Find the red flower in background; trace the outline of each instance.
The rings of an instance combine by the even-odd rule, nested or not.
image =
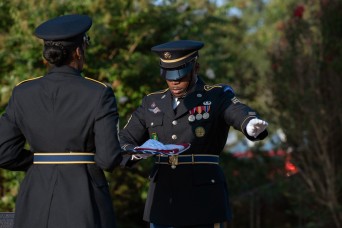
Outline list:
[[[299,172],[298,168],[293,162],[292,164],[291,158],[291,154],[288,154],[285,159],[285,168],[284,166],[287,177],[288,176],[289,176],[293,175]]]
[[[305,10],[305,7],[302,5],[298,5],[295,9],[293,15],[294,17],[301,18],[303,17],[303,14]]]

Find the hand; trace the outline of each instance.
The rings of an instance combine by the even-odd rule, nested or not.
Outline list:
[[[246,131],[248,135],[253,137],[255,138],[262,132],[267,128],[268,124],[266,121],[260,119],[254,118],[250,120],[246,127]]]
[[[139,154],[133,155],[131,156],[131,160],[137,160],[146,159],[152,156],[153,156],[153,154],[149,154],[145,153],[147,154]]]

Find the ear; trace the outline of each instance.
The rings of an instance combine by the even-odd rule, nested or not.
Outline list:
[[[75,54],[76,52],[76,57],[77,59],[81,59],[83,54],[83,52],[81,48],[79,46],[78,48],[77,46],[76,50]]]

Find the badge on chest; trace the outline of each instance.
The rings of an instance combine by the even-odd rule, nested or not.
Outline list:
[[[162,111],[157,107],[155,103],[154,102],[151,104],[151,108],[148,109],[149,111],[155,113],[153,114],[157,114],[157,113]]]
[[[206,134],[204,127],[200,126],[195,128],[195,133],[196,137],[200,138],[205,136],[205,132]]]

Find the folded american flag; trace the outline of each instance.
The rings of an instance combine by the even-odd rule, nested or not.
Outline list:
[[[176,155],[182,153],[188,149],[190,148],[190,143],[176,144],[164,144],[158,141],[153,139],[150,139],[140,146],[134,148],[134,150],[140,153],[158,154],[165,155]]]

